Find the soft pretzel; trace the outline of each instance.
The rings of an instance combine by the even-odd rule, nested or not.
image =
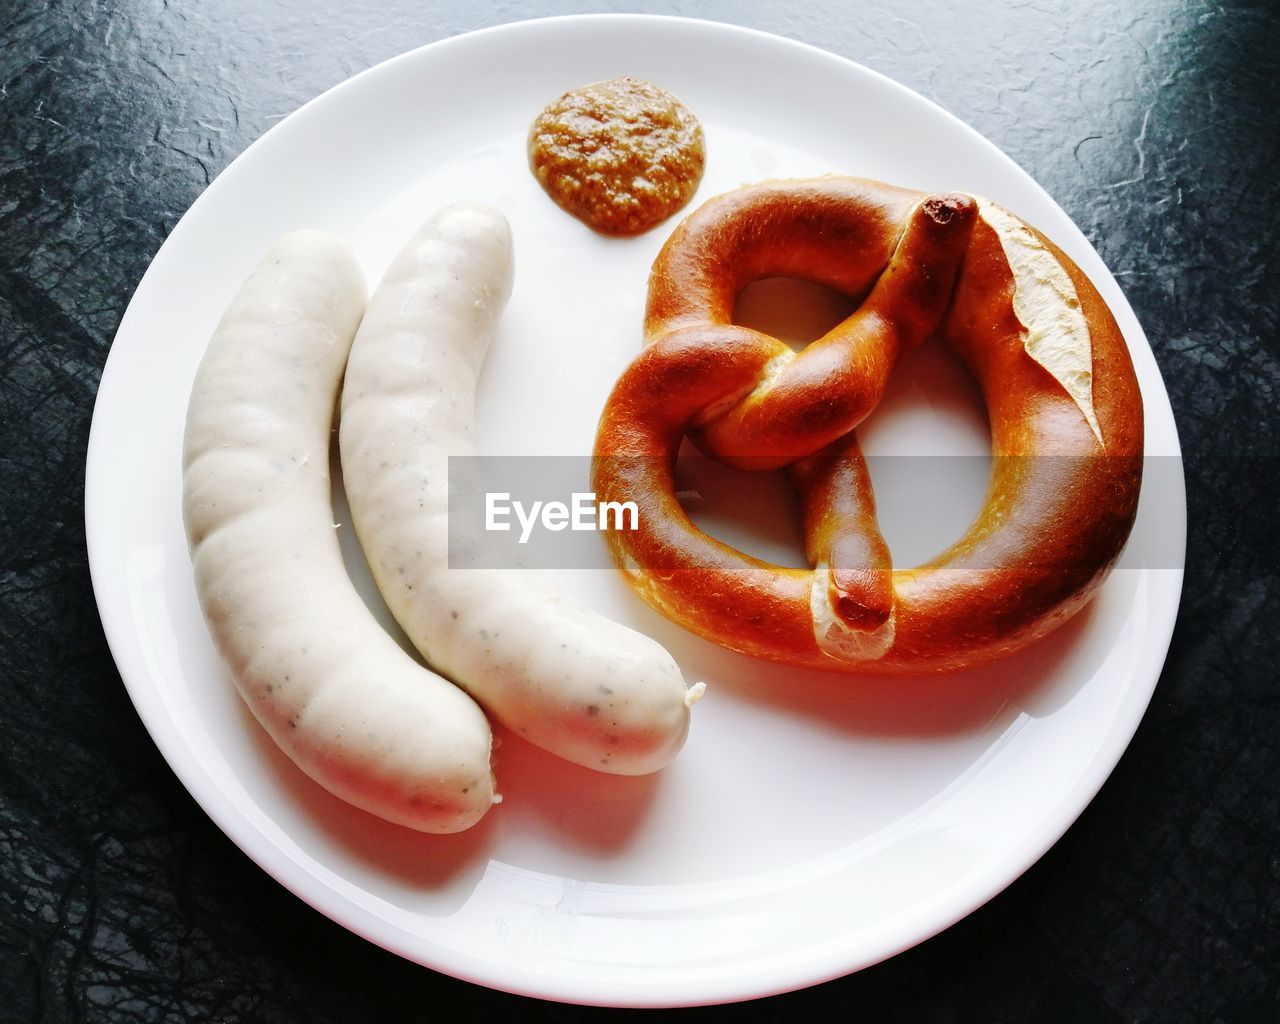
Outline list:
[[[713,199],[691,214],[666,243],[652,267],[645,323],[646,347],[620,377],[600,417],[593,474],[598,501],[634,501],[640,528],[606,534],[616,563],[646,601],[675,621],[722,646],[785,663],[824,669],[899,672],[950,670],[1008,654],[1055,629],[1088,602],[1119,556],[1135,517],[1142,471],[1143,421],[1141,398],[1123,336],[1103,299],[1078,267],[1041,233],[987,200],[960,194],[932,196],[857,178],[831,177],[753,185]],[[877,525],[870,479],[853,430],[878,403],[898,355],[936,333],[960,355],[980,384],[990,417],[993,469],[983,510],[962,538],[927,564],[895,571]],[[708,454],[746,469],[787,467],[801,497],[810,570],[766,564],[708,536],[691,523],[674,494],[675,455],[686,433]],[[749,282],[774,275],[813,280],[860,300],[855,313],[798,354],[776,338],[732,324],[733,300]]]

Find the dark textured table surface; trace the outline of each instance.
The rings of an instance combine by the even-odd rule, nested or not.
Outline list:
[[[1280,228],[1280,17],[1272,2],[1169,0],[891,5],[785,1],[763,6],[719,2],[596,4],[591,9],[696,15],[748,25],[824,46],[896,78],[967,120],[1024,166],[1073,216],[1113,270],[1147,331],[1171,395],[1186,459],[1190,512],[1188,568],[1180,619],[1154,701],[1120,766],[1076,825],[1036,866],[992,902],[940,936],[858,975],[744,1006],[682,1011],[707,1018],[1030,1021],[1272,1021],[1280,1018],[1280,830],[1276,635],[1280,598],[1271,529],[1277,504],[1280,285],[1274,241]],[[309,1021],[423,1020],[494,1013],[560,1021],[598,1012],[489,992],[421,969],[348,934],[275,884],[215,828],[172,775],[133,710],[104,641],[89,581],[82,520],[84,456],[96,385],[129,296],[167,233],[210,180],[279,117],[341,79],[410,47],[487,24],[584,9],[562,2],[209,0],[11,0],[0,7],[0,626],[4,687],[0,716],[0,1021]]]

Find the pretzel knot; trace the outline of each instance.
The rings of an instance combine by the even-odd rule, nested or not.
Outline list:
[[[593,472],[597,501],[635,501],[639,529],[606,534],[614,559],[641,597],[673,620],[722,646],[785,663],[825,669],[900,672],[952,669],[1012,653],[1055,628],[1086,604],[1118,558],[1136,515],[1143,445],[1142,402],[1124,339],[1102,298],[1072,261],[1040,233],[988,201],[961,194],[931,196],[865,180],[831,177],[757,184],[710,200],[686,219],[668,240],[651,268],[644,349],[619,378],[599,421]],[[878,527],[871,481],[854,429],[878,404],[897,356],[935,334],[952,347],[976,377],[988,408],[994,464],[983,509],[963,537],[924,566],[896,571]],[[744,470],[787,467],[803,508],[807,571],[762,562],[706,535],[691,522],[675,496],[675,461],[685,435],[707,454]],[[779,339],[731,323],[734,299],[750,281],[775,276],[809,279],[836,289],[860,303],[851,316],[797,354]]]

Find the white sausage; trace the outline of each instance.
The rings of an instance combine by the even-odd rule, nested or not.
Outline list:
[[[492,716],[540,747],[585,766],[618,774],[644,774],[661,768],[675,756],[687,736],[689,696],[676,663],[658,643],[601,616],[574,606],[528,571],[449,568],[448,457],[474,455],[471,433],[477,378],[491,335],[512,288],[512,257],[509,227],[500,213],[482,205],[460,204],[444,209],[427,223],[395,259],[371,299],[353,348],[344,383],[340,441],[343,476],[357,532],[387,606],[429,664],[470,692]]]
[[[215,331],[197,373],[188,411],[184,448],[183,508],[200,603],[216,644],[231,669],[240,694],[275,741],[302,770],[332,793],[383,818],[425,832],[455,832],[473,825],[494,802],[489,724],[476,704],[450,683],[418,664],[380,627],[357,593],[344,567],[333,520],[328,454],[337,392],[351,342],[364,310],[366,285],[348,245],[333,236],[314,231],[293,233],[277,242],[241,288]]]

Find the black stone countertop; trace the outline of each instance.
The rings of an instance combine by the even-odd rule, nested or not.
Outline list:
[[[591,9],[687,14],[740,23],[821,45],[894,77],[967,120],[1025,167],[1072,215],[1111,266],[1146,329],[1170,391],[1186,458],[1190,506],[1188,569],[1180,618],[1157,694],[1126,756],[1082,818],[1042,861],[984,908],[924,945],[854,976],[745,1006],[682,1011],[708,1020],[843,1019],[930,1021],[1272,1021],[1280,1019],[1280,772],[1276,642],[1280,597],[1272,538],[1280,447],[1280,288],[1275,239],[1280,228],[1280,15],[1270,1],[1088,0],[1084,2],[859,4],[789,0],[762,6],[716,1],[592,5]],[[0,628],[4,686],[0,714],[0,1021],[411,1021],[502,1014],[561,1021],[597,1013],[478,989],[400,960],[333,925],[266,876],[207,820],[161,759],[128,699],[102,636],[87,570],[82,518],[84,456],[96,385],[121,314],[150,259],[188,206],[220,170],[279,117],[341,79],[408,48],[483,25],[584,9],[561,2],[189,0],[15,0],[0,7]]]

